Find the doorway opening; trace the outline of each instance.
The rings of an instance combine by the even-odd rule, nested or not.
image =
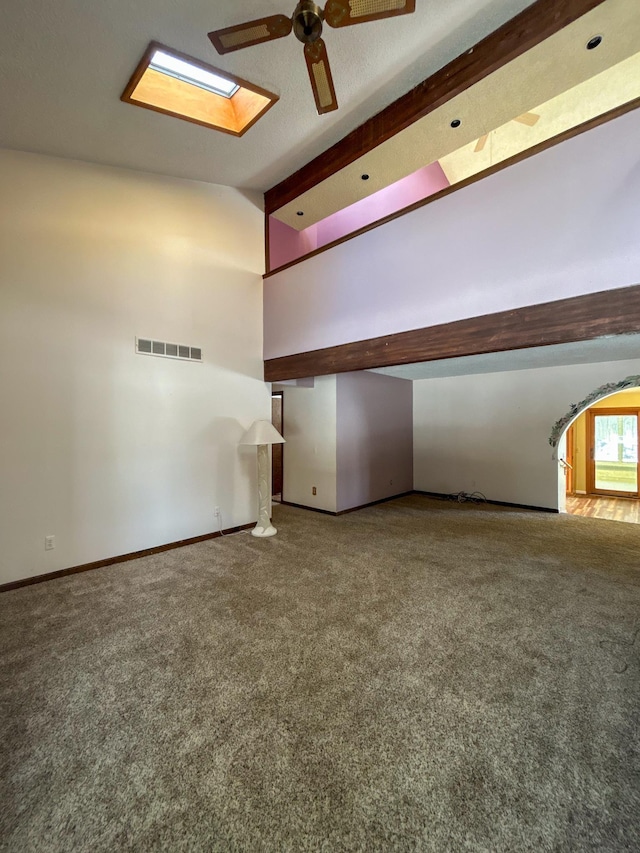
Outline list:
[[[588,410],[588,441],[589,453],[587,461],[587,492],[591,494],[638,498],[638,422],[640,411],[638,407],[612,408],[600,409],[596,407]]]
[[[283,461],[284,457],[282,444],[275,444],[271,446],[272,454],[272,500],[276,502],[282,502],[283,478]],[[283,391],[272,392],[272,424],[280,434],[284,437],[283,428]]]
[[[568,427],[559,445],[560,487],[560,509],[570,514],[636,523],[640,523],[640,455],[638,441],[640,433],[640,388],[632,387],[594,400],[578,414]]]

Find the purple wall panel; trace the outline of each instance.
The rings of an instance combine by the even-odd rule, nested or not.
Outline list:
[[[300,232],[282,223],[272,215],[269,220],[270,269],[275,269],[312,251],[427,197],[450,185],[440,165],[436,162],[342,210]]]
[[[297,231],[274,217],[269,216],[269,243],[270,265],[271,269],[275,269],[312,251],[317,248],[317,239],[316,226],[311,226],[303,231]]]
[[[439,163],[436,162],[377,192],[328,217],[317,224],[317,245],[322,246],[347,235],[363,227],[411,205],[416,202],[428,197],[450,185]]]

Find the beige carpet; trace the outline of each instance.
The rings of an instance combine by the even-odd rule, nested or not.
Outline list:
[[[234,536],[0,595],[2,737],[0,849],[11,851],[456,851],[635,851],[640,849],[640,635],[640,526],[612,522],[446,503],[414,496],[335,518],[280,505],[274,509],[279,535],[271,540]]]

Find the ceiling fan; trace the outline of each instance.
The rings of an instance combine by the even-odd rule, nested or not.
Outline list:
[[[216,50],[222,54],[287,36],[293,31],[297,39],[304,44],[304,53],[318,114],[326,113],[338,108],[326,47],[321,35],[324,22],[334,28],[358,24],[398,15],[408,14],[415,11],[415,0],[328,0],[323,10],[311,0],[301,0],[297,5],[291,18],[281,15],[273,15],[211,32],[208,35]]]

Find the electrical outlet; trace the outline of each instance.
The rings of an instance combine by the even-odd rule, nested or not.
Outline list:
[[[219,517],[220,515],[220,509],[217,505],[214,510],[214,515],[215,517]]]
[[[312,488],[312,495],[316,496],[317,494],[317,489],[314,485]]]
[[[55,537],[54,535],[50,535],[45,537],[45,550],[53,550],[55,547]]]

